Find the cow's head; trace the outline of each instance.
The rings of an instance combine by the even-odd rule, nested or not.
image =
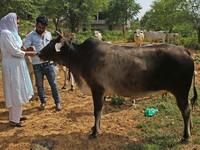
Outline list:
[[[138,29],[136,29],[135,33],[134,31],[134,36],[137,37],[139,37],[140,34],[144,34],[144,32],[142,30]]]
[[[53,62],[61,64],[63,60],[62,58],[67,55],[67,51],[65,50],[63,50],[68,47],[67,46],[68,45],[69,45],[68,41],[64,38],[63,34],[59,33],[61,32],[56,31],[55,32],[57,35],[57,37],[51,40],[49,44],[47,45],[39,52],[38,53],[39,58],[45,61],[55,61]],[[64,47],[65,44],[66,46],[65,48]]]

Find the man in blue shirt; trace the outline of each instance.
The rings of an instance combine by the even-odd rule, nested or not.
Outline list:
[[[51,86],[52,94],[53,97],[56,105],[56,110],[58,111],[62,110],[62,106],[60,105],[60,101],[57,84],[56,81],[56,77],[54,69],[53,64],[52,62],[41,62],[39,58],[40,57],[34,56],[36,57],[32,57],[32,62],[35,76],[37,89],[39,98],[40,98],[41,104],[39,108],[39,110],[43,110],[45,108],[46,102],[45,98],[46,98],[43,86],[44,75],[46,75],[46,77],[48,81],[50,86]],[[48,19],[46,16],[42,15],[36,18],[36,29],[29,33],[26,37],[25,44],[23,45],[27,48],[31,46],[33,46],[35,47],[35,51],[39,52],[41,50],[49,43],[52,38],[51,33],[47,31],[46,30],[48,23]]]

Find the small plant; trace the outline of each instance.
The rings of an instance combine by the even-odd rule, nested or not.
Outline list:
[[[121,96],[115,95],[110,95],[112,96],[108,96],[107,99],[110,99],[112,104],[115,105],[120,105],[124,104],[125,100],[125,98]]]
[[[199,56],[197,56],[199,55],[195,56],[194,62],[195,60],[196,64],[199,64],[200,60]]]

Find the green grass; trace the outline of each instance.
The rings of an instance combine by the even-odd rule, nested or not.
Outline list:
[[[185,145],[180,142],[183,135],[183,127],[184,129],[183,119],[181,114],[176,104],[174,96],[170,94],[168,94],[168,96],[164,99],[162,99],[159,95],[158,97],[154,97],[154,100],[150,101],[138,101],[137,107],[134,108],[140,110],[140,114],[133,114],[133,119],[137,120],[141,123],[138,123],[135,130],[138,130],[142,132],[138,132],[134,131],[126,134],[129,136],[137,137],[138,140],[139,138],[139,143],[138,141],[134,143],[130,144],[123,149],[128,150],[156,150],[175,149],[173,150],[187,148],[187,144]],[[191,132],[192,139],[191,137],[189,141],[193,144],[200,145],[200,110],[200,106],[199,108],[198,104],[192,112],[192,119],[194,126],[194,127]],[[158,112],[156,112],[154,116],[150,117],[146,117],[144,114],[146,108],[158,108]],[[193,97],[193,89],[192,91],[191,89],[189,98]],[[199,87],[197,88],[198,94],[200,97],[200,89]]]

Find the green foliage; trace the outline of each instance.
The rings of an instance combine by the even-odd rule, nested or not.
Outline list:
[[[197,54],[197,57],[196,55],[194,60],[196,64],[199,64],[200,62],[200,58]]]
[[[30,21],[25,20],[21,20],[20,23],[19,30],[19,34],[22,35],[26,35],[30,32],[35,28],[35,23]]]
[[[121,96],[115,95],[114,95],[107,96],[107,99],[110,99],[112,104],[115,105],[120,105],[124,104],[125,100],[125,98]],[[118,111],[117,110],[117,112],[118,112]]]
[[[200,43],[198,43],[198,39],[196,34],[192,34],[192,35],[187,37],[183,37],[179,36],[179,39],[180,43],[184,45],[185,47],[195,49],[197,50],[200,49]]]
[[[124,39],[124,36],[122,31],[115,30],[111,31],[107,30],[105,30],[102,32],[103,40],[106,41],[111,41],[109,40],[113,41],[120,40]]]
[[[109,0],[108,8],[105,12],[105,15],[107,19],[106,22],[109,25],[115,25],[113,24],[119,25],[123,25],[123,34],[125,33],[125,29],[124,26],[127,25],[127,20],[131,19],[135,16],[136,16],[139,11],[141,8],[141,6],[133,0],[122,0],[124,1]]]
[[[125,33],[125,36],[126,36],[126,40],[128,40],[128,42],[136,42],[134,41],[134,33],[133,33],[135,30],[129,30],[128,32]],[[130,32],[129,32],[130,31]]]
[[[46,6],[43,12],[45,13],[53,19],[56,27],[56,29],[60,28],[61,22],[66,23],[67,23],[68,26],[71,32],[76,32],[79,27],[82,26],[87,26],[91,20],[92,20],[94,15],[100,10],[102,10],[102,7],[106,1],[107,0],[84,0],[86,1],[78,0],[59,0],[61,1],[53,0],[47,0],[46,5]]]
[[[143,18],[143,27],[145,23],[146,24],[151,27],[154,26],[153,28],[157,30],[167,30],[171,31],[172,30],[174,25],[178,23],[176,22],[180,19],[179,18],[178,14],[180,13],[179,11],[179,7],[180,1],[174,0],[162,0],[160,1],[154,1],[153,5],[152,6],[152,10],[148,11],[147,16]]]
[[[194,30],[193,25],[190,23],[186,23],[188,22],[180,24],[179,25],[175,25],[172,31],[172,33],[179,33],[179,35],[183,36],[181,37],[186,37],[191,36]]]
[[[142,17],[141,22],[141,27],[142,27],[148,30],[164,30],[170,33],[173,32],[177,32],[183,36],[181,37],[188,37],[192,33],[193,33],[195,30],[198,35],[199,39],[197,38],[198,39],[198,43],[200,43],[200,18],[199,14],[200,6],[200,1],[198,0],[192,0],[188,1],[184,0],[162,0],[158,1],[154,1],[151,9]],[[197,44],[190,42],[185,41],[186,45],[189,47],[194,48],[192,47],[199,48],[198,44]],[[191,45],[194,44],[193,46]]]
[[[200,10],[200,1],[198,0],[186,0],[182,3],[181,7],[183,11],[182,15],[183,13],[185,16],[184,15],[185,20],[193,24],[194,28],[197,32],[199,34],[200,34],[200,30],[199,32],[200,26],[200,18],[199,14]],[[199,41],[200,43],[200,38]]]
[[[122,31],[115,30],[111,31],[107,30],[105,30],[101,33],[103,37],[104,42],[105,41],[114,41],[121,40],[127,38],[125,39],[129,39],[130,36],[132,36],[132,33],[125,32],[127,33],[124,36],[122,32]],[[93,31],[87,30],[89,31],[80,32],[76,33],[76,43],[82,43],[87,39],[94,36]],[[69,31],[65,31],[63,32],[67,32]]]
[[[124,36],[122,32],[122,31],[115,30],[111,31],[107,30],[105,30],[101,32],[104,41],[114,41],[126,39],[130,42],[134,41],[133,40],[133,33],[131,32],[126,32]],[[94,37],[94,35],[93,31],[89,30],[85,31],[76,33],[76,40],[75,42],[80,44],[81,43],[82,43],[87,39],[91,37]],[[63,33],[67,33],[70,31],[66,30],[63,30]],[[54,32],[52,35],[55,36]]]
[[[133,20],[135,21],[131,21],[131,23],[130,30],[136,31],[134,30],[139,29],[141,28],[140,25],[140,21],[138,20]]]
[[[11,12],[15,12],[18,16],[19,14],[20,18],[25,19],[32,19],[39,15],[40,11],[38,11],[41,7],[43,5],[43,1],[45,0],[10,0],[7,2],[9,3],[4,5],[7,5],[6,9],[4,8],[5,11],[3,12],[4,16],[8,13]]]
[[[8,10],[9,5],[11,4],[11,0],[0,0],[0,18],[1,18],[6,15],[9,11]]]
[[[87,39],[93,36],[92,31],[87,30],[89,31],[80,32],[76,34],[76,43],[82,43]]]

